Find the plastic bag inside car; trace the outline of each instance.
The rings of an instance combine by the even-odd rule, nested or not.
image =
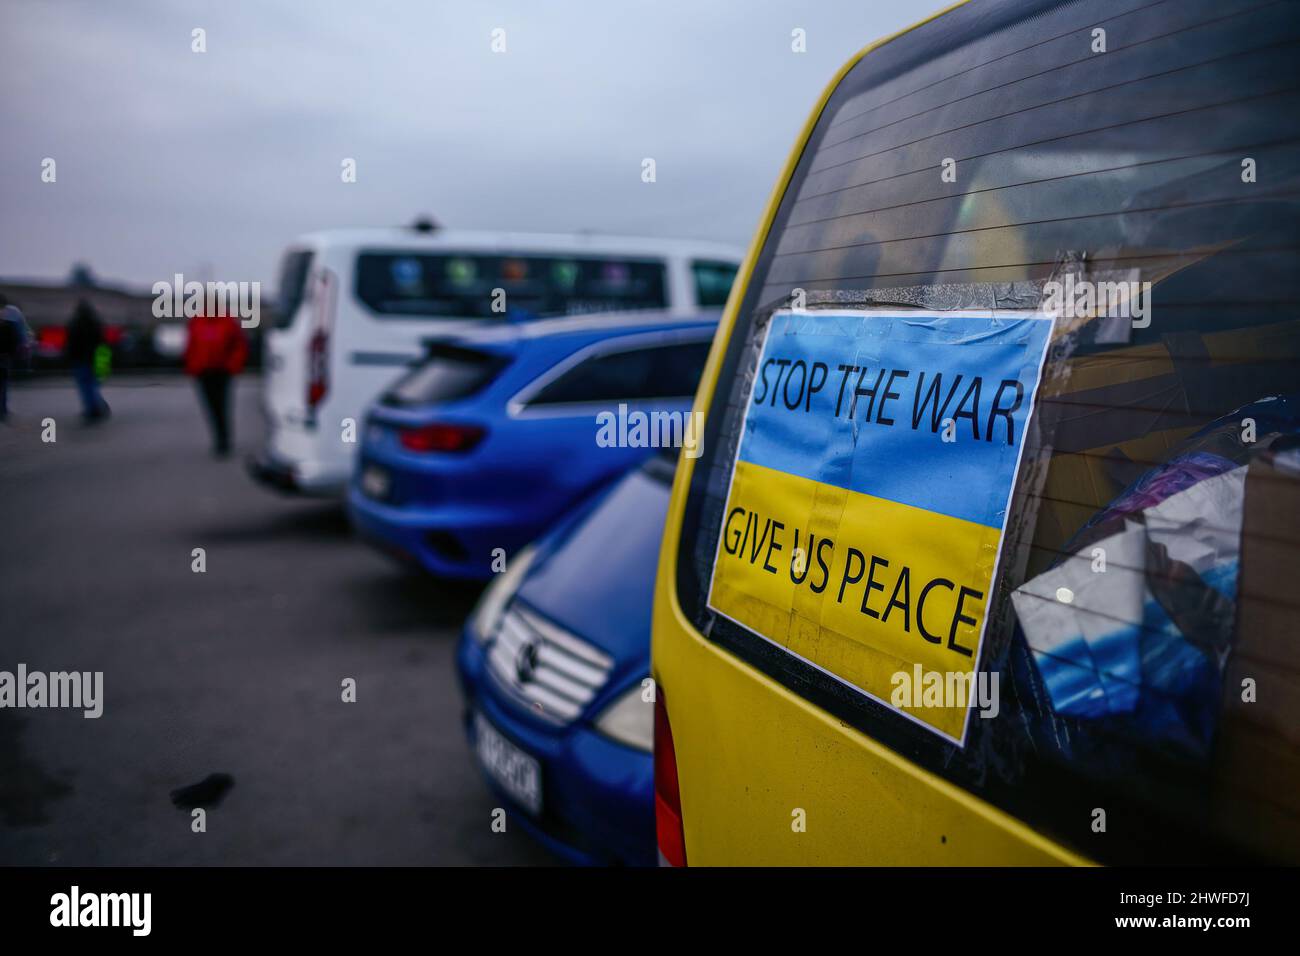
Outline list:
[[[1269,397],[1231,413],[1192,437],[1166,462],[1144,473],[1080,531],[1059,564],[1025,582],[1012,594],[1020,631],[1056,715],[1080,719],[1083,733],[1091,722],[1111,721],[1127,734],[1203,757],[1209,751],[1217,721],[1221,683],[1235,628],[1243,509],[1249,460],[1296,441],[1300,429],[1294,396]]]

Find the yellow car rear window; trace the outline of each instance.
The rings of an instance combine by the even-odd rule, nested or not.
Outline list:
[[[1101,0],[1091,3],[982,3],[960,8],[867,54],[835,89],[797,163],[740,305],[709,410],[702,456],[693,468],[677,565],[678,599],[699,633],[908,757],[1103,861],[1300,857],[1300,644],[1292,631],[1300,600],[1291,584],[1300,550],[1300,271],[1295,268],[1300,221],[1300,13],[1294,4],[1256,0]],[[765,548],[763,515],[735,514],[741,487],[813,527],[844,489],[868,487],[887,498],[995,528],[996,571],[979,595],[986,626],[971,673],[998,688],[998,704],[936,731],[868,687],[875,675],[827,642],[873,643],[891,593],[903,595],[896,565],[878,565],[880,590],[833,619],[831,601],[791,587],[787,605],[754,606],[742,576],[718,577],[731,547]],[[966,504],[957,490],[924,480],[928,452],[901,451],[882,461],[831,453],[811,424],[745,422],[777,386],[783,408],[814,417],[809,375],[820,375],[827,409],[859,388],[854,429],[880,424],[859,377],[826,359],[819,374],[813,345],[779,367],[770,337],[809,330],[869,340],[888,320],[890,332],[861,355],[913,366],[894,407],[911,417],[927,352],[905,334],[909,321],[931,328],[971,315],[1052,318],[1032,407],[1008,505]],[[984,441],[1008,427],[991,414],[992,382],[979,415],[957,423]],[[1107,840],[1093,840],[1092,807],[1110,806]],[[789,573],[821,580],[815,552]],[[880,519],[894,547],[912,532]]]

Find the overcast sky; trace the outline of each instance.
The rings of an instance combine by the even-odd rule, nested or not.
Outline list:
[[[452,227],[546,231],[579,230],[748,241],[763,202],[814,99],[839,66],[858,48],[931,12],[940,0],[524,0],[509,2],[277,0],[0,0],[0,278],[64,278],[74,260],[86,261],[101,279],[144,285],[181,271],[199,278],[272,282],[280,251],[297,233],[321,228],[406,223],[423,211]],[[657,183],[641,183],[641,161],[656,159]],[[191,52],[191,30],[205,29],[207,53]],[[357,183],[341,182],[341,161],[357,162]],[[40,181],[44,158],[56,159],[57,182]],[[806,30],[807,53],[791,52],[793,29]],[[491,52],[493,29],[505,29],[506,53]]]

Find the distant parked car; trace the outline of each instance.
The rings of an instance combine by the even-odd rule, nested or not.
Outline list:
[[[311,234],[294,243],[283,259],[275,326],[266,331],[264,411],[269,425],[266,448],[248,464],[254,477],[281,490],[328,496],[343,494],[358,445],[339,440],[346,421],[359,422],[365,407],[409,367],[422,359],[427,341],[476,328],[497,327],[543,318],[614,311],[665,311],[679,317],[724,305],[740,259],[738,251],[722,244],[684,240],[620,238],[594,234],[560,235],[461,232],[423,227],[410,229],[346,230]]]
[[[177,362],[182,361],[184,356],[188,339],[188,331],[186,326],[180,322],[159,323],[153,331],[151,344],[154,354],[163,360]]]
[[[129,326],[105,321],[103,325],[104,344],[109,350],[108,368],[115,370],[130,368],[141,368],[163,363],[157,361],[146,331],[138,326]],[[31,359],[33,368],[43,371],[67,368],[67,359],[65,353],[67,334],[65,324],[55,324],[33,328],[34,339]]]
[[[564,513],[653,454],[655,445],[690,442],[689,410],[716,326],[716,316],[685,318],[659,313],[546,320],[486,331],[432,346],[429,358],[386,391],[365,417],[356,472],[347,497],[352,522],[364,539],[441,577],[488,579],[504,557],[536,538]]]
[[[511,818],[553,851],[571,861],[589,864],[655,865],[656,859],[653,767],[653,695],[647,685],[654,572],[674,468],[672,455],[656,455],[603,495],[584,505],[514,559],[486,592],[466,625],[456,659],[465,700],[465,730],[489,783],[507,803]]]

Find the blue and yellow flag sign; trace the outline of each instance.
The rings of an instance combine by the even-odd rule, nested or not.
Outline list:
[[[959,744],[965,741],[970,703],[896,693],[903,682],[938,673],[950,688],[955,674],[969,683],[979,661],[989,593],[999,562],[1009,503],[1052,329],[1050,316],[998,312],[825,311],[776,313],[770,321],[749,395],[710,585],[709,607],[834,677]]]

